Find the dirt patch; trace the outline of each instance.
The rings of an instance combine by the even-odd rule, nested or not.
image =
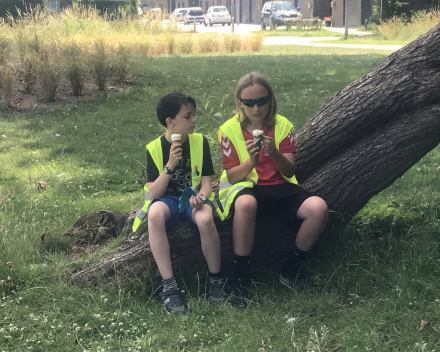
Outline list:
[[[78,103],[87,100],[93,99],[102,92],[98,90],[97,86],[92,76],[86,78],[84,85],[82,96],[78,97],[74,96],[70,82],[67,78],[62,77],[56,92],[55,102],[47,102],[41,83],[37,81],[33,88],[31,94],[27,93],[25,87],[24,73],[19,62],[14,65],[15,82],[13,92],[13,97],[11,106],[6,107],[0,103],[0,109],[4,109],[8,111],[20,113],[27,112],[38,109],[49,110],[53,110],[61,106]],[[128,76],[124,83],[120,83],[112,76],[110,76],[106,86],[105,92],[120,92],[128,85],[132,85],[132,76]]]

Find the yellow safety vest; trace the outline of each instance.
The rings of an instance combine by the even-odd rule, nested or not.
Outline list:
[[[199,188],[201,181],[203,166],[203,136],[198,133],[193,133],[188,135],[190,147],[191,173],[192,177],[192,186],[195,190]],[[163,170],[163,155],[161,141],[161,136],[148,144],[146,146],[155,164],[159,171]],[[136,214],[132,227],[134,233],[142,223],[146,221],[148,209],[151,201],[148,187],[148,183],[145,183],[144,188],[144,195],[145,201],[144,205]],[[208,198],[212,203],[217,214],[221,220],[225,220],[214,197],[215,195],[212,191]]]
[[[232,185],[228,181],[226,171],[224,169],[220,179],[219,199],[223,209],[223,217],[228,218],[232,203],[237,193],[245,188],[251,188],[258,183],[258,176],[254,167],[244,181],[239,182]],[[238,115],[236,115],[224,123],[220,128],[218,132],[218,139],[221,145],[223,133],[228,138],[235,148],[241,165],[243,163],[250,158],[245,142],[240,123],[238,120]],[[293,124],[283,116],[277,114],[276,118],[275,133],[274,137],[276,148],[278,148],[281,142],[290,132],[293,128]],[[289,178],[283,176],[289,183],[297,183],[296,176]]]

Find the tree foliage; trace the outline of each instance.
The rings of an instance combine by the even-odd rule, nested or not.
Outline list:
[[[19,10],[23,13],[23,12],[27,12],[29,8],[44,4],[44,0],[24,0],[20,1],[14,0],[0,0],[0,17],[6,18],[7,17],[9,13],[13,16],[17,16]]]

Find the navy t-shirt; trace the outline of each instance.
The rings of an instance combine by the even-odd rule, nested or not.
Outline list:
[[[192,177],[191,172],[190,148],[189,137],[182,145],[182,157],[175,169],[173,175],[172,175],[164,195],[176,196],[180,197],[180,196],[184,189],[191,186]],[[214,170],[211,157],[208,140],[203,135],[203,163],[202,176],[210,176],[214,175]],[[154,182],[163,170],[158,170],[147,148],[147,182]],[[163,165],[165,166],[169,159],[171,144],[164,135],[160,137],[163,155]]]

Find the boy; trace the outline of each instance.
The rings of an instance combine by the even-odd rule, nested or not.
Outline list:
[[[179,224],[181,220],[196,223],[200,233],[202,251],[206,260],[209,271],[209,280],[208,300],[209,304],[217,304],[223,302],[223,289],[224,283],[221,276],[221,256],[220,239],[213,220],[212,209],[211,177],[214,172],[207,139],[200,134],[194,132],[196,120],[194,115],[196,108],[196,102],[192,97],[179,93],[171,93],[161,98],[156,107],[157,116],[161,124],[168,129],[166,133],[147,145],[147,183],[144,188],[145,198],[145,206],[137,213],[133,228],[135,232],[147,215],[150,247],[163,281],[163,289],[159,296],[167,312],[176,314],[185,312],[187,308],[173,273],[170,256],[170,250],[166,232]],[[179,212],[179,199],[185,189],[192,187],[197,194],[189,197],[189,206],[185,209],[182,205]]]

